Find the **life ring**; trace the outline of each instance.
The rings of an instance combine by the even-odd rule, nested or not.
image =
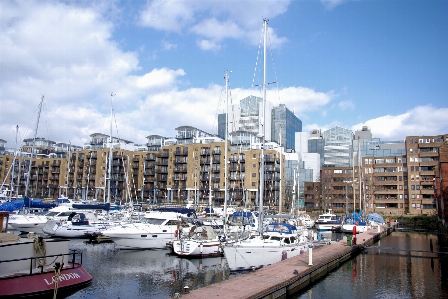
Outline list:
[[[174,234],[174,238],[175,236],[177,239],[178,235],[178,230],[175,230]]]

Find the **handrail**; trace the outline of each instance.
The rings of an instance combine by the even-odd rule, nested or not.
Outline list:
[[[77,250],[69,250],[72,252],[64,254],[49,255],[32,257],[16,259],[8,260],[0,260],[0,264],[3,263],[11,262],[22,261],[30,260],[30,269],[29,275],[33,274],[32,269],[33,271],[33,261],[36,260],[46,258],[55,257],[72,256],[72,261],[68,261],[68,263],[72,263],[72,266],[68,268],[70,269],[74,269],[75,268],[75,264],[76,256],[80,256],[80,260],[79,264],[82,264],[82,252]],[[43,267],[41,267],[41,273],[43,273]],[[7,278],[9,277],[0,277],[0,279]]]

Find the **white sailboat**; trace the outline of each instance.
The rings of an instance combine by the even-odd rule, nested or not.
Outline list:
[[[308,250],[308,240],[303,236],[297,235],[287,223],[277,223],[271,224],[265,227],[259,225],[259,235],[244,240],[240,240],[232,244],[227,244],[223,246],[225,256],[231,271],[244,270],[260,268],[300,254]],[[263,88],[263,112],[262,121],[263,130],[261,135],[263,146],[265,138],[265,123],[266,83],[266,50],[267,28],[267,20],[264,18],[264,65]],[[260,170],[260,183],[259,224],[263,223],[263,208],[264,186],[264,146],[261,147]]]
[[[200,233],[191,232],[183,237],[179,235],[177,239],[173,241],[173,251],[176,255],[192,257],[206,257],[223,256],[222,243],[227,241],[225,236],[227,223],[227,199],[228,201],[227,172],[228,150],[227,133],[228,135],[227,126],[227,119],[228,111],[226,111],[225,154],[225,173],[224,178],[225,182],[224,199],[224,211],[222,216],[223,218],[224,235],[221,236],[216,234],[211,226],[203,226]],[[229,72],[226,71],[226,105],[228,108],[228,92]],[[209,206],[211,212],[211,189],[210,187],[209,200]]]

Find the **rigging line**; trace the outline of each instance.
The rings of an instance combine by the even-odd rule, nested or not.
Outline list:
[[[230,95],[231,111],[232,109],[231,115],[232,113],[232,128],[233,128],[231,132],[235,132],[236,131],[235,116],[234,108],[233,99],[230,86],[230,81],[228,84],[228,90]]]
[[[252,84],[252,88],[256,86],[255,83],[255,78],[256,76],[258,63],[261,52],[261,46],[263,42],[263,40],[264,28],[262,27],[260,38],[260,40],[257,54],[255,66],[253,80]]]
[[[120,143],[120,137],[118,131],[117,121],[114,108],[112,105],[112,109],[113,117],[115,125],[117,137],[117,141],[119,145]]]
[[[48,136],[48,137],[50,140],[53,139],[52,134],[52,127],[49,123],[49,121],[48,121],[50,117],[48,116],[48,112],[46,108],[46,103],[43,103],[43,107],[42,107],[44,114],[44,118],[46,126],[45,128],[47,132]]]
[[[212,132],[216,127],[216,131],[218,131],[217,126],[217,121],[219,112],[220,104],[222,100],[222,96],[223,94],[224,88],[222,88],[221,91],[218,101],[217,110],[216,108],[215,116],[212,128]]]
[[[269,49],[270,51],[272,64],[274,72],[275,81],[277,88],[278,100],[279,104],[281,103],[280,98],[280,94],[278,84],[278,80],[275,66],[274,59],[272,51],[272,46],[269,33],[269,31],[268,29],[267,36],[268,34],[269,46],[270,46]]]

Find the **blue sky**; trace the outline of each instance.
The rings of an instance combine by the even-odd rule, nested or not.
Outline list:
[[[144,143],[148,135],[174,136],[176,126],[190,125],[211,133],[217,134],[217,114],[224,111],[225,70],[230,70],[231,99],[234,104],[247,95],[261,96],[261,91],[251,86],[262,81],[262,56],[260,52],[263,18],[269,19],[267,67],[267,82],[277,82],[268,86],[267,99],[275,105],[284,104],[303,121],[303,131],[324,130],[337,126],[358,130],[364,125],[370,126],[374,136],[386,140],[401,140],[410,135],[448,134],[448,1],[437,0],[351,1],[335,0],[279,1],[215,1],[211,0],[193,1],[167,0],[143,1],[14,1],[2,0],[0,5],[0,139],[6,139],[8,147],[15,147],[15,126],[19,125],[19,140],[33,137],[37,109],[41,95],[46,94],[37,136],[55,141],[82,145],[90,140],[90,133],[109,133],[111,92],[115,93],[113,104],[115,115],[113,135],[138,143]]]

